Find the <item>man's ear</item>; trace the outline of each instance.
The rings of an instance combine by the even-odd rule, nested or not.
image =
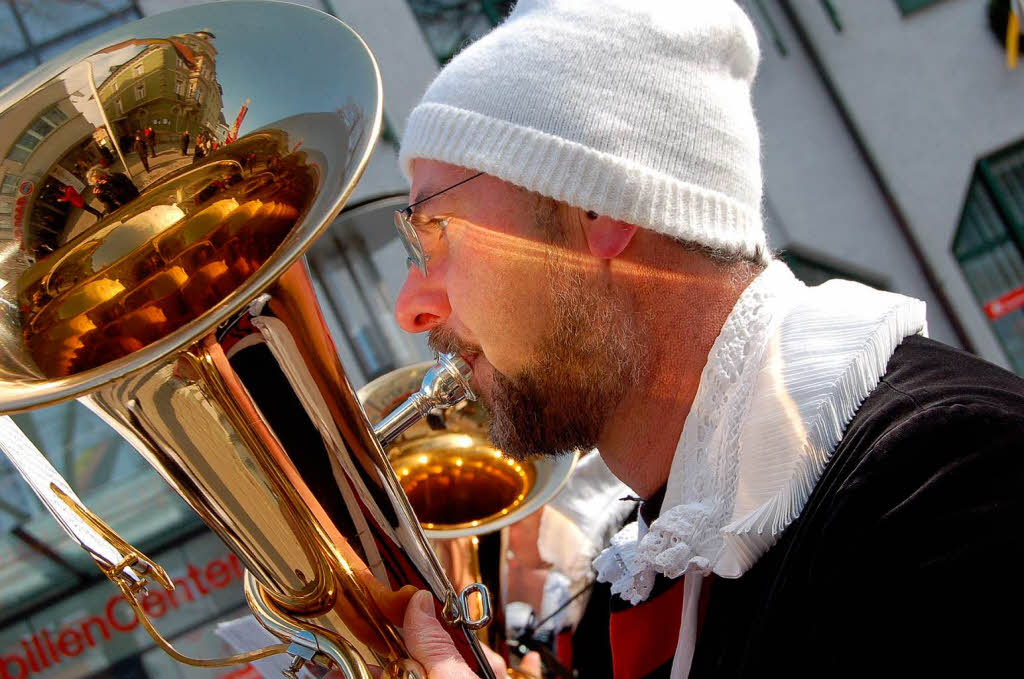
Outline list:
[[[598,258],[611,259],[618,256],[628,246],[637,230],[638,226],[601,216],[591,219],[589,216],[583,220],[583,227],[591,254]]]

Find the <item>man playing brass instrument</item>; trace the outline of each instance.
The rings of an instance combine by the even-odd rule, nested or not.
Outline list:
[[[732,1],[522,0],[505,23],[449,62],[410,116],[399,159],[412,184],[411,207],[395,216],[412,262],[397,303],[396,318],[407,332],[428,332],[437,351],[458,351],[474,368],[473,388],[490,410],[493,442],[515,457],[597,447],[610,469],[643,499],[639,520],[624,527],[595,563],[599,579],[612,585],[610,647],[616,676],[728,677],[988,673],[1010,659],[1010,632],[999,621],[1021,604],[1021,579],[1000,566],[1021,555],[1021,442],[1024,438],[1024,381],[998,368],[927,339],[924,303],[841,280],[809,289],[769,253],[760,215],[762,184],[758,131],[749,96],[760,54],[752,24]],[[432,678],[471,676],[437,622],[414,601],[405,623],[410,647]]]

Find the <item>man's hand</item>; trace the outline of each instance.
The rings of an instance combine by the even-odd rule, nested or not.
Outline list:
[[[463,660],[447,632],[435,616],[433,595],[422,589],[414,595],[408,605],[404,616],[403,633],[410,655],[424,667],[428,679],[474,679],[478,677]],[[524,657],[517,670],[538,678],[541,676],[541,665],[539,653],[531,652]],[[507,674],[505,661],[496,653],[487,647],[482,646],[496,677],[503,679]],[[340,672],[331,672],[324,679],[342,679]]]

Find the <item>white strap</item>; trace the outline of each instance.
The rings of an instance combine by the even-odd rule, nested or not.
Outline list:
[[[698,572],[692,571],[685,574],[683,585],[684,589],[680,631],[671,671],[671,679],[687,679],[690,671],[695,648],[697,633],[699,604],[703,580],[705,578]]]
[[[67,482],[24,434],[10,416],[0,416],[0,447],[19,473],[32,488],[43,504],[72,539],[98,560],[111,567],[121,562],[123,554],[84,521],[55,494],[50,485],[55,485],[69,497],[82,504]]]

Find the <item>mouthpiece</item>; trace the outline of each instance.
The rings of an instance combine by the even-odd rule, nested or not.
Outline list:
[[[425,374],[419,391],[409,396],[405,401],[374,427],[374,432],[382,447],[386,447],[406,430],[428,414],[432,409],[451,407],[466,399],[472,400],[476,398],[469,383],[472,372],[468,364],[460,357],[454,354],[439,354],[435,364]]]

